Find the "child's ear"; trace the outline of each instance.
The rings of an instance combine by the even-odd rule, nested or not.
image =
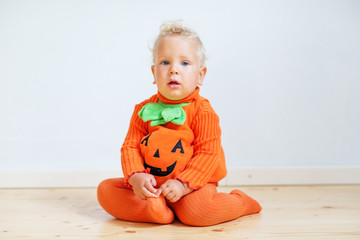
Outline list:
[[[205,77],[207,70],[208,69],[204,66],[200,68],[200,74],[199,72],[200,76],[199,81],[198,80],[198,85],[201,86],[203,85],[203,81]]]
[[[152,65],[151,68],[152,73],[154,77],[154,81],[153,84],[156,84],[155,77],[155,65]]]

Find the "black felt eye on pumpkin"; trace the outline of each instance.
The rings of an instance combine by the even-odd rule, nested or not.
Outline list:
[[[181,139],[180,139],[175,146],[172,151],[172,152],[176,152],[177,149],[180,149],[180,153],[184,154],[184,151],[182,146]]]

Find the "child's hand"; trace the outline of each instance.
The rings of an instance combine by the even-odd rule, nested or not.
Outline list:
[[[161,186],[158,190],[157,196],[159,196],[161,194],[167,199],[171,202],[175,202],[177,201],[183,196],[189,193],[188,188],[187,190],[187,185],[184,184],[180,181],[175,179],[169,179],[162,185]],[[190,192],[192,191],[191,189]]]
[[[145,173],[134,173],[128,180],[128,184],[132,185],[134,193],[141,199],[144,200],[148,197],[158,197],[156,196],[157,190],[153,187],[156,186],[156,181],[153,175]]]

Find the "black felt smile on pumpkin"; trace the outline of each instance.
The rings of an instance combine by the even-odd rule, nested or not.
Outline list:
[[[144,165],[145,169],[150,169],[150,171],[149,173],[156,176],[163,177],[168,175],[173,172],[174,169],[176,165],[177,161],[174,161],[176,162],[169,166],[168,166],[166,171],[162,171],[161,168],[158,168],[150,165],[146,163],[145,159],[144,161]]]

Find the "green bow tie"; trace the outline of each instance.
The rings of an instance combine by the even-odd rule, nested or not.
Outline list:
[[[175,105],[170,105],[162,103],[159,99],[159,103],[149,103],[144,106],[143,107],[139,112],[138,115],[144,122],[151,120],[151,124],[149,125],[153,126],[162,125],[168,122],[171,122],[177,125],[181,125],[185,122],[186,118],[186,116],[185,112],[182,108],[182,106],[185,106],[191,103],[183,103]]]

